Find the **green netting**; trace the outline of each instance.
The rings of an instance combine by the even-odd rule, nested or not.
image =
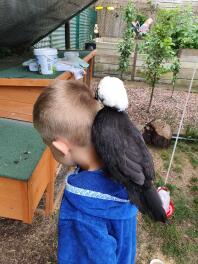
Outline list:
[[[77,14],[82,10],[96,1],[96,0],[41,0],[1,0],[0,3],[0,47],[28,47],[36,43],[41,39],[46,36],[60,26]]]
[[[64,72],[57,72],[51,75],[43,75],[36,72],[30,72],[27,68],[20,65],[19,66],[8,68],[9,69],[0,70],[0,78],[22,78],[39,79],[53,79],[63,73]],[[91,52],[89,51],[79,51],[79,54],[81,58],[83,58]],[[63,55],[65,51],[59,51],[59,55],[58,55],[60,58],[64,56]]]
[[[27,180],[32,174],[44,151],[46,147],[41,138],[31,123],[0,118],[0,176],[21,180]]]

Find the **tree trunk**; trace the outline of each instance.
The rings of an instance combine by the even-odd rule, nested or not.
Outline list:
[[[173,97],[173,95],[175,88],[176,80],[175,80],[172,86],[172,92],[171,97]]]
[[[151,92],[149,105],[147,111],[149,114],[150,108],[152,103],[153,97],[155,86],[156,81],[154,80],[156,79],[155,77],[153,82],[152,85],[152,91]]]
[[[133,67],[132,65],[133,69],[132,67],[131,81],[132,79],[134,82],[135,77],[136,69],[137,56],[138,50],[138,41],[137,43],[138,40],[139,39],[135,38],[135,46],[133,60],[133,65],[132,63]]]
[[[175,76],[176,76],[175,80],[172,87],[172,93],[171,97],[172,97],[175,90],[175,86],[177,78],[177,76],[179,72],[177,72]],[[180,48],[177,52],[177,56],[179,60],[180,60],[182,49]],[[174,77],[174,72],[173,75]],[[181,65],[181,64],[180,63],[180,65]]]

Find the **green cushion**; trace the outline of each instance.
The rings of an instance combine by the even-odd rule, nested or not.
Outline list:
[[[32,174],[44,151],[46,147],[38,133],[33,127],[32,123],[25,122],[12,120],[8,119],[0,118],[0,177],[6,177],[21,180],[28,180]]]
[[[63,73],[64,72],[57,72],[51,75],[44,75],[40,74],[37,72],[30,72],[28,69],[28,68],[21,66],[23,65],[17,65],[19,66],[8,68],[9,69],[0,70],[0,78],[22,78],[39,79],[53,79]],[[79,54],[81,58],[83,58],[89,54],[91,52],[89,51],[79,51]],[[60,58],[64,56],[64,52],[66,51],[59,51],[59,55],[58,55]]]

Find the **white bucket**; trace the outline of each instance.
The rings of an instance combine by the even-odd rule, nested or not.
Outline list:
[[[42,74],[53,74],[54,64],[56,63],[57,59],[57,49],[51,48],[42,48],[38,49],[34,49],[34,54],[36,57],[37,62],[39,67],[39,72]]]
[[[165,263],[160,260],[158,259],[153,259],[150,263],[151,264],[163,264]]]

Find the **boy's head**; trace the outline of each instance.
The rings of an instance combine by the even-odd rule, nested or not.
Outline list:
[[[91,144],[91,129],[95,116],[100,108],[98,102],[95,100],[91,91],[86,85],[78,81],[69,81],[57,80],[47,88],[44,91],[38,98],[34,106],[33,113],[33,120],[35,128],[37,129],[44,141],[51,149],[55,157],[59,162],[68,163],[72,162],[62,162],[63,154],[68,153],[69,146],[78,146],[83,147]],[[66,149],[63,143],[65,143],[68,149]]]

